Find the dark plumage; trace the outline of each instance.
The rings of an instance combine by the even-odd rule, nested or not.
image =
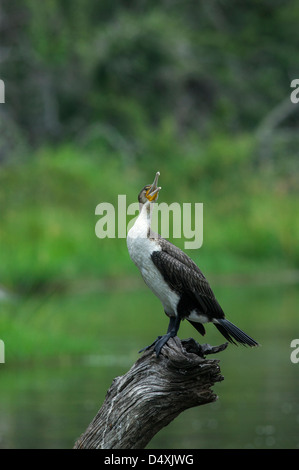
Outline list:
[[[235,340],[243,345],[256,346],[258,343],[229,321],[225,319],[225,315],[214,294],[207,280],[201,270],[188,255],[167,240],[158,235],[158,242],[162,250],[153,252],[151,256],[153,262],[158,269],[169,286],[174,290],[180,294],[181,298],[177,308],[179,317],[188,319],[188,315],[195,310],[200,314],[205,315],[212,320],[216,320],[220,323],[214,323],[216,327],[225,338],[230,342],[236,344]],[[205,329],[202,323],[188,320],[203,336],[205,333]]]

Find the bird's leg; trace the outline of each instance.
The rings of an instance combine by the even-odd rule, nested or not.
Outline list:
[[[169,339],[176,336],[179,329],[181,319],[177,316],[174,317],[170,317],[170,319],[168,329],[166,334],[161,337],[156,341],[154,349],[156,353],[157,357],[158,357],[164,345],[167,343]]]
[[[175,337],[178,331],[180,324],[180,318],[176,316],[177,317],[170,317],[170,319],[168,329],[166,334],[162,336],[158,336],[158,338],[149,346],[145,348],[138,352],[142,352],[149,349],[153,346],[157,356],[158,357],[163,347],[171,337]]]

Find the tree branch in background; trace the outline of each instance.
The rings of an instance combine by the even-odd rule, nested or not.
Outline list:
[[[278,103],[263,119],[259,125],[256,131],[256,138],[258,145],[258,152],[260,161],[267,161],[271,159],[272,155],[272,147],[273,143],[274,133],[277,133],[277,130],[280,124],[284,121],[292,114],[298,110],[294,104],[290,99],[289,94],[285,99]]]

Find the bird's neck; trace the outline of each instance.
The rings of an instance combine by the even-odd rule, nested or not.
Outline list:
[[[142,204],[140,202],[139,206],[140,216],[139,214],[140,219],[141,219],[149,225],[151,224],[152,214],[153,209],[154,205],[149,202]]]
[[[127,239],[128,239],[129,246],[134,245],[137,240],[145,238],[155,238],[155,234],[152,232],[151,227],[152,212],[153,210],[154,204],[148,203],[140,204],[140,212],[134,224],[129,231]]]

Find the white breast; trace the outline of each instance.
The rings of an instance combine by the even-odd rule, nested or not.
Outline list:
[[[128,251],[132,260],[139,269],[144,280],[148,286],[160,300],[162,303],[165,311],[168,315],[172,316],[177,314],[177,305],[179,300],[179,296],[175,292],[171,290],[161,274],[154,264],[151,258],[151,254],[155,251],[160,251],[161,249],[156,240],[147,238],[148,226],[141,213],[133,226],[128,233],[127,240]]]

